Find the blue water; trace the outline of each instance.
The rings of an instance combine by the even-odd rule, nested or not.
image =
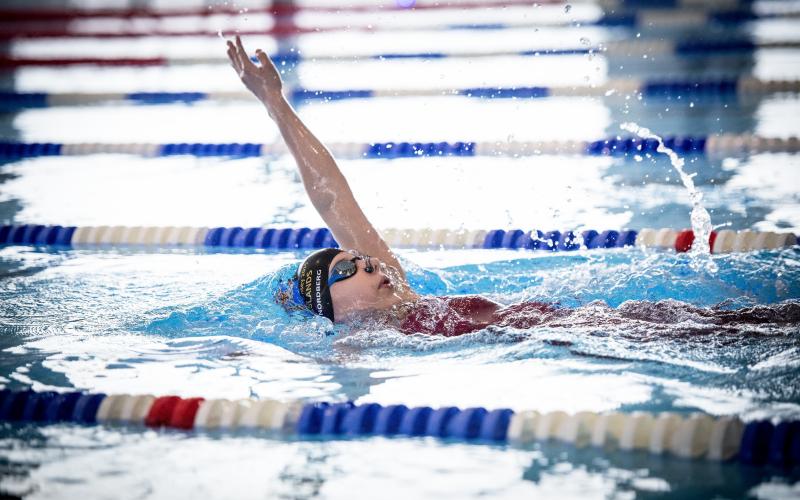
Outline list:
[[[550,411],[694,411],[752,419],[800,419],[800,249],[712,256],[719,271],[694,271],[687,255],[637,249],[560,253],[490,250],[400,250],[414,290],[431,295],[483,294],[504,305],[534,300],[556,305],[559,314],[534,329],[490,328],[456,338],[406,334],[375,324],[338,325],[282,309],[272,299],[277,285],[303,253],[185,249],[0,247],[0,385],[13,389],[168,394],[214,398],[266,398]],[[634,453],[606,453],[539,443],[524,447],[472,445],[425,439],[306,440],[263,433],[232,435],[64,425],[44,427],[0,424],[0,493],[33,498],[460,498],[619,498],[665,496],[684,498],[800,497],[800,471],[708,463]],[[543,155],[530,157],[425,158],[339,162],[358,200],[376,227],[570,230],[689,226],[690,198],[665,157],[619,158]],[[11,160],[0,165],[0,223],[83,225],[322,226],[308,201],[291,159],[141,158],[122,154]],[[782,138],[800,135],[800,100],[794,93],[747,97],[667,99],[553,97],[544,99],[389,98],[309,103],[297,111],[324,142],[592,140],[620,134],[620,122],[635,122],[662,135],[752,134]],[[610,79],[754,77],[764,79],[800,79],[800,50],[782,49],[721,56],[616,58],[603,55],[305,63],[285,75],[310,89],[566,85],[589,85]],[[125,104],[47,108],[0,114],[1,140],[60,142],[272,142],[278,131],[255,100],[147,107]],[[688,40],[703,36],[795,41],[798,21],[790,18],[736,26],[678,30],[584,27],[436,32],[345,32],[302,36],[293,42],[306,53],[461,51],[595,45],[610,40]],[[739,154],[685,159],[716,227],[800,233],[800,160],[792,154]],[[223,62],[158,68],[23,68],[0,75],[1,90],[67,92],[240,90],[242,84]],[[218,39],[168,38],[127,40],[17,40],[1,50],[16,56],[224,57]],[[469,12],[458,11],[352,18],[353,24],[443,20],[450,23],[588,19],[602,11],[593,4]],[[340,25],[345,16],[307,15],[302,22]],[[168,21],[165,27],[213,26],[216,21]],[[272,39],[253,37],[247,47],[276,48]],[[773,2],[755,2],[756,8],[782,8]]]

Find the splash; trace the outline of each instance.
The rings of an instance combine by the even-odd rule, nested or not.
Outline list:
[[[712,229],[710,214],[702,204],[703,195],[696,188],[693,181],[695,174],[687,174],[683,168],[685,164],[684,160],[671,149],[666,147],[661,137],[653,133],[648,129],[631,122],[621,123],[620,128],[635,134],[644,139],[651,139],[656,140],[658,144],[657,151],[668,156],[672,165],[678,173],[682,182],[689,194],[692,205],[692,209],[690,218],[692,229],[695,237],[689,252],[691,259],[690,264],[692,269],[696,271],[705,270],[711,273],[716,273],[718,269],[711,257],[711,252],[709,240]]]

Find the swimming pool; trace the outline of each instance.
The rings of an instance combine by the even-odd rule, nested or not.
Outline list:
[[[570,311],[561,321],[530,329],[493,328],[455,338],[405,335],[390,329],[332,330],[325,321],[293,319],[270,301],[276,272],[303,257],[304,251],[181,247],[93,246],[60,247],[7,245],[0,247],[3,386],[18,389],[316,401],[497,408],[546,412],[671,412],[737,416],[744,420],[800,418],[798,327],[800,320],[800,261],[797,247],[713,256],[719,271],[693,270],[689,255],[656,249],[620,248],[557,253],[526,250],[405,249],[400,251],[418,291],[439,295],[482,293],[504,304],[537,299]],[[493,57],[302,61],[294,71],[307,89],[422,89],[533,86],[583,89],[575,96],[494,99],[447,96],[379,97],[306,102],[299,113],[325,142],[588,141],[625,134],[619,124],[633,121],[662,135],[746,134],[782,138],[800,135],[797,94],[777,91],[754,95],[593,96],[587,89],[610,80],[709,80],[750,76],[763,80],[799,80],[800,49],[789,47],[731,53],[683,54],[606,55],[602,52],[520,56],[512,53],[542,47],[588,48],[627,40],[749,39],[758,42],[797,42],[795,18],[671,28],[590,25],[600,8],[583,4],[353,15],[304,12],[297,22],[333,26],[344,24],[404,27],[422,24],[515,23],[524,26],[498,29],[336,31],[302,35],[295,41],[303,55],[504,51]],[[693,497],[796,496],[798,467],[748,466],[544,443],[486,445],[427,438],[302,438],[261,431],[239,433],[154,430],[133,426],[27,425],[2,423],[2,492],[34,497],[372,497],[495,496],[627,497],[664,493]],[[366,213],[379,228],[596,230],[689,227],[689,196],[665,157],[556,154],[341,160],[343,170]],[[307,201],[290,159],[97,154],[5,159],[0,187],[2,223],[92,226],[322,227],[322,222]],[[3,115],[3,141],[67,143],[271,143],[277,134],[260,106],[246,98],[146,105],[111,99],[93,104],[16,109]],[[715,226],[800,233],[797,153],[686,154]],[[5,73],[5,90],[52,93],[236,92],[240,83],[222,60],[149,67],[21,67]],[[218,37],[18,39],[8,46],[15,57],[167,57],[178,59],[225,57]],[[161,21],[160,29],[219,29],[221,19],[178,18]],[[104,22],[98,30],[153,29],[156,24]],[[756,2],[753,10],[762,13],[797,7],[793,3]],[[708,316],[709,307],[722,312],[752,308],[726,322]],[[248,46],[277,51],[271,39],[254,37]],[[243,30],[260,20],[251,13]]]

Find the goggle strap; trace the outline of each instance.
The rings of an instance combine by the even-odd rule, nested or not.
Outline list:
[[[328,287],[332,286],[332,284],[333,284],[344,279],[348,278],[353,275],[348,275],[336,274],[332,276],[331,276],[328,281]]]

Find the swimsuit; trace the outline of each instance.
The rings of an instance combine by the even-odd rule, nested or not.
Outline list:
[[[486,298],[475,295],[466,296],[438,297],[423,297],[414,302],[410,311],[400,324],[400,331],[407,334],[418,333],[449,336],[456,336],[480,330],[491,325],[521,328],[529,328],[540,324],[552,317],[557,310],[553,305],[540,302],[525,302],[504,307]]]

